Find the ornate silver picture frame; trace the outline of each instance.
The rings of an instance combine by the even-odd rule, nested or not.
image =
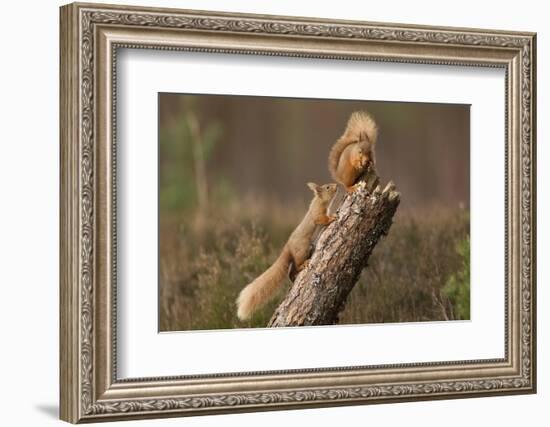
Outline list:
[[[536,189],[535,150],[536,36],[532,33],[328,20],[75,3],[61,7],[60,70],[61,203],[60,270],[60,418],[71,423],[299,408],[530,393],[536,392]],[[506,76],[502,94],[505,99],[505,217],[505,288],[504,357],[497,359],[321,368],[165,377],[121,379],[117,376],[117,342],[116,125],[117,50],[125,48],[309,58],[461,66],[495,67],[503,69]]]

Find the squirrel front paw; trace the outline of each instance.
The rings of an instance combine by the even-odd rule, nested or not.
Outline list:
[[[352,167],[357,170],[359,171],[363,171],[368,165],[370,161],[370,158],[366,155],[361,153],[352,158],[350,162]]]

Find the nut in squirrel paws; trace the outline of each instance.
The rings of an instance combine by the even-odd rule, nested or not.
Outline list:
[[[364,153],[360,152],[351,159],[352,166],[357,170],[364,170],[368,167],[371,162],[370,157]]]

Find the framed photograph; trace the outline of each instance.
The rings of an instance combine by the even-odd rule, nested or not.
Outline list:
[[[528,393],[536,392],[536,212],[535,151],[536,36],[532,33],[283,17],[76,3],[60,8],[61,42],[60,122],[61,150],[60,418],[73,423],[85,422]]]

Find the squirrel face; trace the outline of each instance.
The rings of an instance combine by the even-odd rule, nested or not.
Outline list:
[[[315,196],[319,198],[324,202],[330,202],[334,196],[337,190],[337,184],[333,183],[329,184],[320,185],[311,182],[307,184],[310,189],[314,192]]]
[[[371,154],[369,150],[365,150],[362,146],[357,146],[353,154],[351,161],[353,167],[358,170],[364,170],[371,161]]]

